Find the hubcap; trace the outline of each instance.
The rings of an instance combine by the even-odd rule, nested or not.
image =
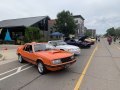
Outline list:
[[[38,65],[38,69],[41,74],[43,71],[43,66],[40,62]]]

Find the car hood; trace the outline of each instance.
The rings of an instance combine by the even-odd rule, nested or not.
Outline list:
[[[78,39],[82,41],[83,41],[89,36],[83,36]]]
[[[63,49],[78,49],[79,47],[72,45],[58,45],[60,46],[56,46],[56,48]]]
[[[70,53],[65,51],[57,50],[47,50],[49,51],[45,51],[35,52],[36,55],[39,56],[47,58],[50,60],[53,60],[63,58],[72,56],[73,54]]]

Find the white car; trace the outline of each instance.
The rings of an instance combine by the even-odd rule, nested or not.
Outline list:
[[[57,40],[55,41],[48,41],[48,44],[53,46],[54,49],[58,49],[68,51],[75,54],[75,55],[79,55],[81,53],[81,49],[79,47],[71,45],[69,45],[65,42],[61,40]]]

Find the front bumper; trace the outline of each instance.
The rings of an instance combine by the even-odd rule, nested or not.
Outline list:
[[[60,64],[54,65],[45,65],[45,66],[48,70],[55,71],[65,68],[68,64],[69,66],[76,62],[76,59],[74,59],[74,60]]]
[[[77,51],[71,51],[69,52],[76,54],[74,55],[78,55],[82,52],[79,50],[75,50]]]

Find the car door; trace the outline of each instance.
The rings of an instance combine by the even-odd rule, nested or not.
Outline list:
[[[26,47],[22,50],[24,50],[23,55],[23,59],[24,59],[29,62],[33,64],[37,63],[35,62],[36,58],[36,57],[33,51],[33,46],[31,45],[26,45]]]

